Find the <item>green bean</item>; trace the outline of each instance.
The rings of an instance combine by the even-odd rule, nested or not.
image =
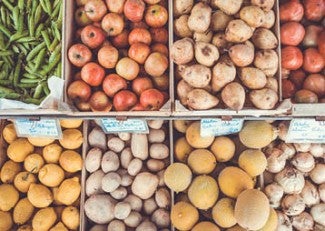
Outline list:
[[[54,71],[54,75],[58,77],[62,77],[62,62],[60,62],[56,68],[55,73]]]
[[[14,99],[12,100],[17,99],[19,99],[21,95],[18,93],[13,92],[11,93],[2,93],[0,89],[0,98]]]
[[[18,47],[15,45],[14,46],[13,44],[12,49],[15,53],[19,53],[20,52]]]
[[[12,16],[14,27],[17,31],[18,30],[19,18],[19,10],[18,6],[15,6],[12,12]]]
[[[42,14],[42,6],[40,5],[38,5],[35,11],[35,15],[34,18],[35,24],[38,24],[41,18]]]
[[[17,40],[16,41],[16,42],[21,43],[28,43],[36,40],[36,38],[34,37],[27,36],[29,37],[24,37]]]
[[[19,39],[27,36],[28,34],[28,32],[24,31],[26,32],[19,33],[21,32],[17,32],[10,37],[9,42],[13,42]]]
[[[44,29],[41,33],[42,36],[45,42],[48,49],[50,48],[51,42],[49,36],[49,35]]]
[[[35,24],[36,24],[33,17],[29,17],[28,20],[28,25],[29,35],[33,37],[35,36]]]
[[[13,65],[13,60],[11,56],[5,56],[3,57],[2,57],[5,62],[10,65],[11,68]]]
[[[61,60],[61,55],[59,55],[61,54],[57,55],[53,61],[46,66],[40,71],[40,74],[45,75],[49,73]]]
[[[50,89],[49,91],[48,84],[46,82],[42,82],[43,90],[46,96],[50,94]]]
[[[35,65],[33,69],[33,71],[36,71],[40,66],[41,65],[46,54],[46,50],[47,51],[44,47],[38,54],[35,60]]]
[[[2,0],[2,3],[11,11],[12,11],[14,7],[13,6],[8,0]]]
[[[20,83],[38,83],[41,81],[38,79],[32,79],[26,78],[22,78],[20,81]]]
[[[53,19],[57,18],[58,15],[60,11],[61,7],[60,5],[62,4],[59,0],[57,4],[54,3],[54,7],[53,11],[51,15],[52,20]]]
[[[16,45],[20,50],[20,51],[24,53],[25,57],[28,53],[28,48],[27,48],[22,44],[16,44]]]
[[[6,24],[6,19],[7,11],[4,6],[1,6],[0,11],[1,20],[3,24]]]
[[[40,0],[40,4],[42,7],[44,12],[49,13],[49,12],[45,3],[44,0]]]
[[[5,71],[1,71],[0,74],[0,82],[2,80],[6,80],[7,78],[7,73]]]
[[[50,63],[55,60],[56,57],[60,54],[62,46],[61,45],[60,43],[55,49],[51,55],[50,54],[49,61]]]
[[[10,56],[14,54],[12,51],[0,51],[0,56],[3,56],[1,57],[6,56]]]
[[[39,105],[42,101],[44,98],[45,97],[38,99],[36,99],[29,97],[27,98],[22,99],[23,102],[28,104],[32,104]]]
[[[50,0],[44,0],[44,3],[48,11],[48,13],[49,15],[52,11],[52,6]]]
[[[18,0],[18,6],[21,11],[25,10],[24,9],[24,0]]]
[[[23,56],[19,55],[18,60],[16,64],[16,66],[14,72],[14,76],[13,83],[15,87],[17,85],[19,81],[19,77],[21,72],[22,66],[22,57]]]
[[[56,23],[52,23],[52,30],[54,33],[55,38],[57,38],[60,42],[61,40],[61,36],[60,32]]]
[[[30,79],[39,79],[39,76],[35,75],[36,74],[25,73],[24,72],[23,77]]]
[[[59,44],[59,40],[56,38],[55,37],[51,44],[49,49],[50,53],[51,51],[52,53],[57,46]]]
[[[24,29],[24,16],[23,12],[20,12],[18,22],[18,27],[17,31],[20,32],[22,32]]]
[[[11,34],[9,30],[7,28],[0,24],[0,31],[4,34],[9,38],[10,38]]]
[[[14,93],[16,92],[12,89],[0,86],[0,93],[7,94]]]
[[[34,46],[33,50],[30,51],[26,58],[27,61],[29,61],[33,59],[42,49],[46,47],[46,46],[45,42],[43,42],[41,43],[35,47]]]
[[[29,88],[33,88],[37,86],[39,84],[35,83],[20,83],[16,85],[18,86],[17,87],[24,89]]]
[[[38,39],[39,36],[41,36],[41,32],[43,31],[44,25],[42,22],[37,28],[35,34],[35,35]]]
[[[40,98],[43,91],[43,85],[42,84],[38,84],[38,85],[35,90],[33,96],[33,98],[38,99]]]

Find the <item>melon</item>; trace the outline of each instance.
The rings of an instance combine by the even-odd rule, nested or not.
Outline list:
[[[191,146],[195,148],[207,148],[212,144],[214,140],[214,136],[210,136],[202,137],[200,133],[200,121],[193,122],[195,123],[190,124],[186,131],[186,139]]]
[[[186,162],[189,155],[192,151],[194,149],[190,146],[185,137],[180,137],[180,138],[176,140],[175,145],[174,151],[174,155],[177,160],[181,162]]]
[[[236,225],[228,229],[226,230],[228,231],[245,231],[247,230],[243,228],[238,225]]]
[[[29,142],[33,145],[37,147],[43,147],[52,143],[56,140],[48,138],[47,138],[31,137],[29,137],[27,138]]]
[[[205,221],[201,222],[200,222],[195,225],[191,231],[220,231],[220,229],[216,225],[211,222]]]
[[[173,123],[174,127],[177,131],[181,133],[185,133],[190,124],[194,122],[190,120],[174,120]]]
[[[270,208],[270,213],[267,221],[265,225],[259,230],[257,231],[275,231],[277,229],[278,221],[278,217],[276,211],[272,208]]]
[[[216,165],[216,159],[214,155],[209,150],[205,149],[197,149],[193,151],[192,151],[189,156],[187,161],[189,166],[195,174],[208,174],[212,172],[215,169]]]
[[[239,225],[244,228],[248,230],[259,230],[265,226],[268,220],[270,213],[270,207],[268,199],[264,193],[256,189],[247,189],[240,194],[237,199],[235,206],[235,217]]]
[[[229,137],[223,136],[218,136],[220,137],[216,137],[210,148],[210,149],[215,156],[218,162],[226,162],[230,160],[234,156],[236,147],[235,148],[235,144]]]
[[[247,121],[244,125],[242,129],[239,133],[239,138],[240,140],[246,147],[251,148],[260,149],[267,146],[268,145],[274,140],[277,138],[277,133],[274,127],[270,124],[264,121]]]
[[[247,189],[253,189],[255,184],[253,180],[246,172],[241,169],[237,167],[229,166],[231,167],[227,167],[221,171],[218,177],[218,181],[220,189],[226,196],[233,198],[237,198],[239,194],[243,191]]]
[[[186,190],[190,184],[192,180],[192,173],[190,169],[186,164],[180,163],[174,163],[170,165],[169,165],[167,169],[165,170],[164,175],[164,181],[167,186],[168,187],[177,193]]]
[[[198,222],[199,218],[199,213],[197,209],[192,205],[189,203],[181,201],[182,202],[178,202],[172,207],[170,217],[171,217],[171,221],[174,227],[179,230],[188,230],[192,229],[194,225]]]
[[[206,210],[212,207],[216,202],[218,198],[219,193],[219,189],[216,180],[210,176],[206,175],[200,175],[195,178],[191,184],[188,190],[188,195],[189,199],[193,205],[199,209]]]
[[[265,170],[267,166],[267,160],[263,152],[259,150],[255,149],[247,149],[240,154],[238,161],[239,167],[241,168],[252,177],[257,176],[263,173]]]
[[[81,126],[83,120],[81,119],[60,119],[60,124],[62,128],[76,128],[80,127],[80,124]]]
[[[237,224],[237,222],[234,216],[234,212],[235,200],[228,198],[222,198],[216,203],[212,210],[212,215],[213,219],[220,227],[224,228],[228,228],[233,226]]]

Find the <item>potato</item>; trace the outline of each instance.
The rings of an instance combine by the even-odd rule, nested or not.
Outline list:
[[[278,41],[275,35],[271,30],[264,28],[257,28],[254,33],[252,37],[252,41],[257,48],[262,49],[275,49],[278,45]]]
[[[119,167],[120,164],[119,159],[117,154],[112,151],[107,151],[103,156],[101,163],[101,167],[104,172],[106,173],[112,171],[116,171]]]
[[[256,28],[261,26],[264,22],[265,15],[264,11],[260,8],[256,6],[246,6],[242,8],[239,13],[240,18],[244,21],[250,26]]]
[[[130,163],[127,170],[129,175],[134,176],[135,176],[141,171],[143,164],[143,163],[140,159],[136,158],[134,158]]]
[[[178,82],[177,87],[177,94],[178,98],[180,101],[182,105],[186,106],[187,104],[187,97],[188,93],[194,89],[191,85],[189,85],[186,81],[182,79],[182,80]]]
[[[85,213],[88,218],[94,222],[98,224],[106,224],[113,220],[114,218],[114,209],[116,202],[116,201],[109,196],[104,194],[99,194],[101,195],[93,195],[86,200],[84,205]]]
[[[94,127],[90,133],[89,132],[88,139],[89,145],[92,147],[97,147],[103,150],[104,152],[107,148],[106,136],[102,129],[98,127]]]
[[[106,225],[95,225],[89,230],[92,231],[107,231]]]
[[[211,20],[211,16],[212,10],[210,6],[201,2],[199,2],[195,4],[191,11],[191,13],[188,20],[188,25],[191,30],[195,32],[199,32],[203,33],[204,32],[209,28]]]
[[[278,88],[279,88],[278,84],[278,80],[275,78],[271,77],[267,77],[267,82],[265,86],[265,87],[270,89],[278,93]]]
[[[263,10],[267,12],[271,10],[273,8],[275,1],[276,0],[251,0],[251,4],[255,5],[259,7]]]
[[[181,15],[190,13],[192,8],[194,4],[194,0],[176,0],[178,1],[173,1],[173,10],[174,16],[179,16]]]
[[[229,15],[233,15],[237,13],[240,9],[243,2],[243,0],[211,0],[211,3],[214,8],[218,8],[224,12]]]
[[[148,172],[140,172],[135,178],[133,182],[131,187],[132,193],[141,198],[142,199],[147,199],[151,197],[154,193],[155,192],[159,182],[159,180],[157,176],[152,174]],[[147,187],[143,187],[144,184]]]
[[[159,181],[158,186],[163,187],[161,186],[165,186],[164,177],[165,170],[162,170],[158,172],[157,175],[159,177]]]
[[[168,190],[165,188],[159,188],[155,193],[155,200],[158,207],[162,208],[166,208],[170,206],[171,202],[171,198],[169,190]]]
[[[112,172],[108,172],[102,179],[102,188],[105,192],[109,192],[109,193],[114,191],[120,186],[121,182],[121,178],[118,173]]]
[[[132,134],[131,143],[131,150],[134,157],[143,160],[147,159],[149,155],[148,144],[148,139],[146,134],[138,134],[134,133]]]
[[[275,23],[275,14],[273,10],[271,10],[267,12],[264,12],[265,15],[263,24],[260,26],[268,29],[269,29],[273,27]]]
[[[194,32],[193,36],[193,40],[196,42],[203,42],[210,43],[212,39],[213,35],[213,32],[210,30],[208,30],[202,33],[198,32]]]
[[[143,207],[145,214],[150,215],[158,208],[158,206],[154,198],[150,198],[146,200],[145,200],[143,204]]]
[[[127,170],[123,169],[119,169],[117,173],[120,175],[121,179],[121,185],[125,187],[126,187],[132,184],[133,180],[133,176],[132,178],[127,172]]]
[[[0,176],[1,181],[4,183],[11,183],[14,181],[15,177],[18,173],[22,171],[22,168],[19,163],[15,162],[11,160],[7,160],[3,165],[1,169]]]
[[[126,148],[121,152],[120,157],[121,165],[123,168],[127,169],[129,164],[133,158],[132,151],[131,153],[131,148],[128,147]]]
[[[219,52],[217,47],[212,44],[204,42],[196,42],[195,45],[195,57],[198,63],[210,67],[219,59]]]
[[[105,231],[126,231],[126,227],[124,223],[122,221],[116,220],[111,221],[108,225],[106,230],[105,228]]]
[[[120,219],[118,220],[122,220],[128,217],[131,211],[131,207],[129,203],[124,202],[120,202],[116,204],[114,210],[114,214],[115,218]]]
[[[193,40],[189,38],[184,38],[174,42],[171,48],[171,52],[170,50],[172,60],[177,64],[179,65],[186,64],[192,61],[194,57],[194,51]]]
[[[107,141],[107,147],[112,151],[116,153],[118,153],[122,151],[124,149],[125,145],[124,141],[117,137],[113,137]]]
[[[149,151],[150,155],[151,158],[158,159],[164,159],[168,157],[169,155],[169,149],[167,145],[160,143],[153,143],[155,144],[151,144]]]
[[[212,44],[216,46],[221,54],[225,53],[232,45],[232,43],[228,42],[226,39],[225,33],[223,32],[219,32],[215,34],[212,39]]]
[[[148,127],[152,129],[161,129],[164,123],[164,120],[158,119],[154,120],[147,120]]]
[[[203,89],[193,89],[187,96],[187,104],[189,107],[190,108],[196,110],[205,110],[210,109],[217,106],[219,102],[219,99],[205,90]]]
[[[278,70],[279,63],[279,59],[277,53],[273,50],[263,50],[256,52],[254,62],[255,67],[259,68],[260,69],[264,72],[266,76],[274,76]]]
[[[211,78],[211,70],[207,67],[203,65],[197,64],[193,64],[195,65],[188,66],[183,70],[182,75],[183,79],[194,88],[203,88],[208,86],[210,82]]]
[[[260,89],[264,87],[265,87],[267,80],[265,75],[260,69],[252,67],[243,67],[245,68],[241,68],[239,72],[239,76],[243,84],[250,89]]]
[[[146,164],[149,171],[150,170],[152,172],[157,172],[163,169],[164,169],[165,165],[164,161],[153,159],[149,159]]]
[[[121,186],[117,188],[117,189],[110,193],[110,194],[113,198],[117,200],[121,200],[125,198],[126,198],[126,197],[128,193],[126,188],[125,187],[121,187]]]
[[[227,27],[225,31],[225,37],[227,41],[232,42],[239,43],[244,42],[252,37],[253,33],[253,31],[251,27],[242,20],[240,19],[236,19],[229,22]]]
[[[154,223],[151,222],[147,220],[144,221],[137,227],[135,231],[157,231],[157,228]]]
[[[152,214],[151,219],[159,228],[166,228],[170,226],[170,219],[169,212],[167,210],[160,208],[159,208]]]
[[[151,143],[160,143],[164,141],[166,137],[165,138],[165,134],[164,130],[160,129],[149,129],[148,140]]]
[[[276,92],[272,90],[267,88],[265,88],[258,90],[254,90],[249,93],[249,98],[250,100],[256,108],[266,110],[273,109],[278,101],[279,100],[278,96]]]
[[[133,228],[137,227],[140,223],[142,219],[142,217],[140,213],[134,211],[133,210],[125,220],[124,218],[124,223],[128,226],[132,228]]]
[[[132,195],[128,195],[123,201],[124,202],[126,202],[130,204],[131,205],[131,209],[134,211],[140,212],[142,208],[143,204],[141,199],[135,195],[131,194]]]
[[[229,57],[230,57],[232,61],[236,66],[243,67],[250,65],[253,62],[254,58],[254,48],[253,48],[248,44],[250,43],[246,43],[242,44],[238,44],[233,46],[229,49]]]
[[[228,24],[233,18],[230,16],[226,14],[222,11],[220,10],[216,10],[212,15],[211,21],[211,25],[210,26],[212,31],[221,31],[225,30]]]
[[[174,21],[174,31],[176,35],[177,36],[181,38],[190,37],[194,36],[193,35],[193,32],[189,29],[188,25],[188,21],[189,15],[183,15],[176,19]]]
[[[117,134],[119,138],[123,141],[129,141],[131,138],[131,133],[124,132],[120,132]]]
[[[212,72],[212,78],[211,83],[213,92],[217,92],[221,90],[225,85],[235,80],[236,74],[236,69],[233,63],[228,56],[225,56],[213,67]]]
[[[85,165],[86,170],[91,173],[95,172],[96,171],[100,168],[101,164],[102,153],[101,149],[97,148],[91,148],[93,149],[89,150],[86,156]]]
[[[244,105],[245,101],[245,91],[243,87],[238,83],[237,82],[233,82],[228,84],[222,89],[221,95],[222,99],[226,106],[230,107],[229,108],[237,111],[242,109]]]

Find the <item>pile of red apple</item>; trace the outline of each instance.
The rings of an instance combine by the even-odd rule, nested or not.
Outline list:
[[[159,0],[76,0],[77,8],[75,12],[75,21],[78,26],[75,43],[68,49],[68,57],[76,72],[67,90],[68,97],[72,100],[78,109],[82,111],[98,111],[107,112],[112,110],[119,111],[134,111],[159,110],[168,99],[169,79],[167,72],[168,66],[168,32],[166,24],[168,20],[167,1]]]

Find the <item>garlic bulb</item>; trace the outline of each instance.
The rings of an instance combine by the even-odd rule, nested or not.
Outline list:
[[[324,157],[324,148],[323,150],[322,144],[311,144],[310,151],[310,152],[313,156],[317,158]]]
[[[296,167],[296,169],[300,171],[305,173],[306,172],[310,172],[315,166],[315,160],[313,156],[310,153],[306,152],[301,152],[297,154],[296,154],[291,161],[291,164]]]
[[[283,188],[278,184],[277,183],[274,183],[267,185],[264,190],[264,191],[270,202],[270,206],[274,208],[278,208],[280,205],[281,200],[284,194]]]
[[[294,146],[297,152],[308,152],[310,150],[311,144],[309,143],[294,143]]]
[[[317,189],[315,185],[313,185],[310,181],[306,180],[305,183],[305,185],[300,194],[300,195],[303,199],[307,207],[310,207],[314,205],[319,203],[320,201],[320,197]]]
[[[293,229],[290,219],[289,220],[288,216],[281,212],[277,211],[275,212],[277,212],[278,220],[277,231],[292,231]]]
[[[305,204],[302,198],[299,194],[294,194],[290,195],[286,195],[282,201],[281,204],[282,209],[285,214],[289,216],[294,216],[298,215],[304,211],[305,209]]]
[[[312,231],[314,226],[314,222],[313,218],[309,213],[305,212],[304,212],[299,215],[292,218],[292,224],[295,229],[299,231]]]
[[[283,151],[283,155],[287,158],[285,159],[290,159],[295,155],[296,151],[294,146],[292,145],[294,144],[286,143],[283,142],[279,144],[278,147],[280,149]]]
[[[284,169],[286,162],[286,158],[282,155],[283,153],[283,151],[277,148],[273,148],[271,149],[267,149],[265,152],[265,153],[267,157],[267,165],[266,170],[267,170],[272,173],[277,173]]]
[[[274,182],[274,178],[275,174],[272,173],[267,171],[264,171],[263,176],[264,181],[264,185],[270,184],[270,183]]]
[[[281,140],[285,141],[286,139],[287,134],[290,123],[290,121],[284,121],[280,122],[277,128],[278,128],[279,132],[278,136]]]
[[[324,183],[320,185],[319,184],[318,190],[320,198],[322,202],[325,202],[325,183]]]
[[[316,223],[318,223],[324,226],[325,226],[325,203],[321,203],[316,205],[311,208],[310,213]]]
[[[314,167],[312,171],[311,171],[309,175],[313,182],[317,184],[321,184],[325,183],[325,164],[322,164],[318,163],[317,165],[316,163],[315,169]]]
[[[292,167],[287,167],[280,172],[276,174],[275,178],[275,182],[282,186],[283,189],[286,194],[290,194],[297,193],[297,194],[301,192],[305,184],[305,180],[303,174],[294,168]]]

